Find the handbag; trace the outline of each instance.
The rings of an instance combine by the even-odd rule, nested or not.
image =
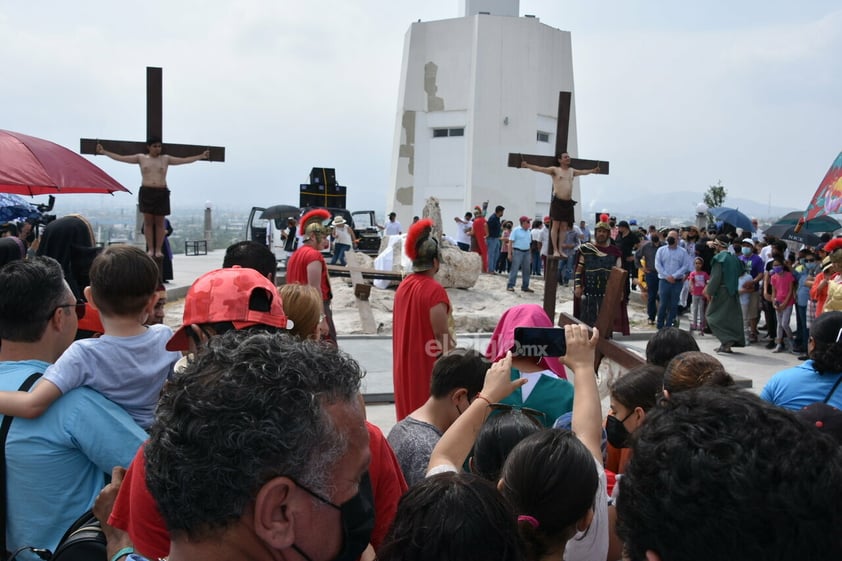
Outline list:
[[[100,523],[89,509],[71,525],[59,542],[54,553],[45,549],[23,546],[9,556],[6,547],[6,533],[5,529],[7,513],[6,478],[6,467],[5,448],[7,436],[14,418],[6,414],[0,428],[0,552],[6,561],[13,561],[19,553],[29,549],[45,561],[107,561],[106,539]],[[33,373],[21,385],[18,391],[28,391],[43,373]]]
[[[93,514],[90,509],[76,520],[61,539],[49,561],[107,561],[107,542],[100,522]]]

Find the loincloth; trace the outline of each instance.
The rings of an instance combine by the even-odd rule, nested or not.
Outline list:
[[[138,195],[139,209],[141,213],[162,216],[166,216],[170,214],[170,190],[167,188],[149,187],[141,186]]]
[[[550,210],[550,216],[553,221],[566,222],[569,226],[573,224],[575,220],[574,213],[574,207],[578,201],[562,199],[553,196],[551,201]]]

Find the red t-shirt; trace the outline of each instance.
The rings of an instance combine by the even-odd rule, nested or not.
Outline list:
[[[326,301],[332,299],[332,294],[328,278],[326,264],[324,258],[321,253],[310,245],[301,245],[292,255],[287,262],[286,281],[289,284],[309,284],[307,268],[310,263],[317,261],[321,263],[321,287],[322,299]]]
[[[434,278],[424,274],[411,274],[400,283],[395,295],[393,309],[393,380],[397,421],[401,420],[414,410],[424,404],[429,397],[432,368],[441,350],[436,339],[430,320],[430,309],[441,303],[446,304],[448,315],[452,309],[446,291]]]
[[[375,524],[370,541],[375,550],[379,548],[386,534],[394,519],[400,498],[407,491],[408,487],[397,459],[381,430],[376,426],[366,421],[370,440],[369,445],[371,456],[369,472],[374,497],[375,517]]]
[[[169,533],[157,506],[146,485],[146,478],[144,456],[144,446],[141,446],[128,468],[114,504],[108,523],[127,532],[137,551],[149,559],[165,558],[169,555],[170,545]]]
[[[147,488],[143,450],[141,446],[129,467],[120,489],[108,522],[112,526],[126,531],[138,552],[150,559],[164,558],[169,555],[170,545],[169,533],[155,502]],[[383,434],[378,427],[366,421],[369,437],[370,458],[369,473],[374,498],[375,524],[370,541],[375,550],[379,547],[394,519],[399,499],[408,489],[396,457]]]

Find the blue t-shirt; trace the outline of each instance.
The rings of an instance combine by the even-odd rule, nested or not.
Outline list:
[[[500,238],[502,233],[502,228],[501,223],[499,217],[495,214],[493,214],[487,219],[488,235],[489,238]]]
[[[6,444],[7,484],[7,547],[11,552],[25,545],[53,550],[68,527],[82,514],[90,508],[114,466],[128,466],[147,435],[124,410],[98,393],[87,388],[81,388],[68,392],[53,403],[40,417],[33,419],[15,418],[11,425]],[[49,364],[41,361],[0,362],[0,390],[15,392],[30,374],[45,371]],[[19,555],[19,559],[40,561],[36,555],[26,552]]]
[[[166,350],[165,346],[172,335],[172,330],[164,325],[152,325],[141,335],[129,337],[119,337],[104,335],[98,338],[75,341],[44,374],[44,378],[52,382],[64,393],[78,387],[87,386],[99,392],[125,409],[141,428],[147,429],[151,425],[162,386],[172,372],[173,365],[181,358],[181,353]]]
[[[532,240],[530,230],[517,227],[512,230],[509,238],[513,248],[524,251],[528,251]]]
[[[830,373],[820,374],[814,369],[812,360],[808,360],[800,365],[776,373],[769,381],[761,392],[761,398],[776,405],[793,410],[799,410],[812,403],[823,401],[835,383],[842,373]],[[834,392],[828,403],[838,409],[842,409],[842,383]]]

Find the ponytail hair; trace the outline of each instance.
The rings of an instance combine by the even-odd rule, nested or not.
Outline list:
[[[820,374],[842,372],[842,311],[825,311],[815,319],[810,329],[810,335],[814,343],[814,348],[810,355],[815,370]]]

